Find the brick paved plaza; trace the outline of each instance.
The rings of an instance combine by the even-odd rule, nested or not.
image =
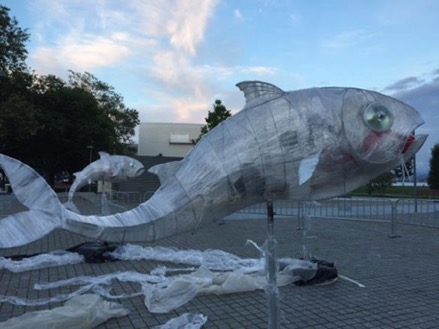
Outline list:
[[[390,223],[365,222],[329,219],[312,219],[310,249],[315,257],[330,261],[335,261],[340,275],[352,279],[366,287],[362,287],[342,277],[334,284],[326,286],[288,286],[280,288],[281,296],[282,328],[439,328],[439,229],[414,226],[398,226],[399,238],[388,238]],[[131,311],[128,316],[111,319],[97,328],[147,328],[164,323],[168,320],[186,312],[200,313],[209,316],[205,328],[267,328],[266,297],[263,291],[250,292],[217,296],[213,295],[199,296],[178,309],[167,314],[150,314],[145,306],[141,296],[118,301]],[[33,290],[34,283],[50,282],[82,275],[96,275],[129,270],[147,273],[160,264],[152,261],[116,261],[102,264],[83,263],[17,273],[0,270],[0,295],[13,295],[24,298],[43,298],[73,291],[75,287],[52,289],[48,291]],[[253,248],[244,244],[247,238],[261,245],[265,240],[266,219],[256,216],[246,216],[252,218],[226,219],[224,226],[214,223],[204,227],[193,234],[189,233],[159,241],[156,245],[170,246],[182,249],[200,249],[217,248],[244,257],[258,258],[258,252]],[[53,233],[39,241],[24,247],[0,251],[0,256],[31,254],[70,247],[87,240],[63,231]],[[279,256],[302,257],[301,231],[296,230],[297,218],[276,218],[276,237],[279,243]],[[53,308],[63,304],[59,303],[36,307],[17,306],[3,302],[0,306],[0,322],[30,311]],[[113,293],[130,293],[139,289],[137,284],[113,281]],[[165,264],[170,267],[179,265]]]

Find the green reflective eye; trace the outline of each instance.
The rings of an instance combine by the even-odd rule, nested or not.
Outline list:
[[[393,123],[393,118],[392,114],[389,109],[384,106],[376,104],[372,104],[366,109],[364,113],[364,120],[366,125],[371,129],[378,132],[383,132],[388,131],[391,127]]]

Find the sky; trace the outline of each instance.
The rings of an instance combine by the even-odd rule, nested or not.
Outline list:
[[[397,98],[413,106],[420,112],[426,123],[415,132],[431,135],[417,157],[418,173],[428,173],[431,149],[439,140],[439,1],[431,0],[208,0],[0,0],[1,4],[11,9],[10,15],[16,17],[20,27],[28,29],[32,40],[27,44],[28,56],[27,64],[38,74],[54,74],[66,80],[69,71],[88,72],[114,87],[124,98],[125,106],[138,109],[141,122],[173,122],[202,123],[215,100],[220,98],[224,105],[235,114],[244,106],[244,96],[234,84],[246,80],[259,80],[272,83],[284,90],[329,86],[354,87],[374,90]]]

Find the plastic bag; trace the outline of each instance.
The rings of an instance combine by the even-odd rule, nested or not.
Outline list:
[[[66,302],[63,306],[55,308],[51,310],[46,310],[27,313],[17,317],[12,318],[0,324],[0,329],[18,329],[33,328],[62,329],[74,329],[79,328],[83,329],[92,328],[104,322],[112,317],[118,317],[127,315],[130,312],[120,304],[106,301],[98,295],[90,294],[85,294],[73,298]]]

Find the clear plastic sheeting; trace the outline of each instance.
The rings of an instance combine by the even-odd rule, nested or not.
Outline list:
[[[143,284],[142,289],[145,296],[145,304],[150,312],[155,313],[167,313],[185,304],[199,294],[212,294],[219,295],[233,293],[247,292],[257,290],[265,290],[266,286],[266,280],[265,271],[252,273],[232,272],[217,273],[202,267],[190,274],[186,274],[173,277],[168,281],[157,285]],[[278,273],[277,282],[278,286],[284,286],[300,279],[294,275],[294,271],[291,267],[287,267]],[[308,267],[309,270],[316,272]],[[308,265],[313,267],[315,265]]]
[[[84,261],[84,257],[77,253],[68,252],[64,251],[56,251],[48,253],[36,255],[31,257],[26,257],[20,260],[15,260],[8,258],[0,257],[0,269],[6,269],[12,272],[21,272],[40,269],[43,268],[79,263]]]
[[[264,268],[264,259],[244,259],[230,253],[217,249],[208,249],[204,251],[196,250],[179,250],[174,248],[155,246],[157,247],[144,247],[137,245],[127,244],[117,248],[109,255],[115,259],[126,260],[150,260],[170,262],[172,263],[206,267],[211,270],[250,272],[258,271]]]
[[[308,201],[326,199],[344,194],[366,183],[371,179],[398,166],[403,158],[406,162],[419,150],[427,136],[411,134],[424,122],[415,109],[395,99],[376,92],[353,88],[315,88],[286,92],[271,84],[258,81],[248,81],[237,84],[246,97],[246,104],[243,110],[218,125],[202,138],[182,161],[153,167],[150,171],[160,175],[161,186],[151,198],[137,207],[126,212],[105,216],[82,216],[63,207],[49,187],[32,169],[9,157],[0,154],[0,163],[10,181],[15,194],[30,210],[19,215],[12,215],[0,221],[0,248],[6,248],[27,244],[40,238],[56,228],[62,228],[94,239],[115,242],[154,241],[183,232],[193,230],[207,221],[213,221],[253,204],[269,200],[291,199]]]
[[[143,295],[148,311],[156,313],[165,313],[183,305],[199,294],[223,294],[266,289],[266,275],[264,259],[242,259],[235,255],[218,250],[208,250],[204,251],[192,250],[179,250],[162,247],[146,248],[130,245],[115,250],[112,255],[117,258],[133,260],[156,260],[196,266],[188,268],[169,268],[162,266],[156,268],[149,274],[145,274],[131,271],[127,272],[119,272],[97,276],[81,276],[53,282],[35,284],[34,289],[45,290],[73,286],[77,289],[66,295],[57,295],[44,299],[26,299],[13,296],[0,296],[0,302],[7,302],[19,305],[44,305],[48,303],[64,301],[79,295],[92,292],[108,299],[120,299]],[[277,285],[282,286],[301,280],[306,282],[317,273],[317,264],[301,260],[288,258],[280,258],[279,263],[280,270],[277,274]],[[128,282],[139,283],[141,288],[137,291],[130,294],[112,295],[111,288],[113,280]],[[253,243],[259,250],[263,250],[257,246]]]
[[[251,273],[233,272],[213,272],[204,267],[201,267],[195,271],[188,274],[180,274],[167,277],[163,276],[163,269],[154,275],[129,271],[103,275],[95,277],[89,276],[78,277],[47,283],[36,284],[33,289],[44,290],[61,287],[80,286],[70,294],[58,295],[44,299],[28,299],[11,296],[0,296],[0,302],[6,302],[18,305],[34,306],[57,302],[65,301],[82,294],[92,292],[108,299],[121,299],[144,295],[145,299],[145,304],[150,312],[157,313],[166,313],[183,305],[200,294],[214,294],[219,295],[223,294],[244,292],[258,290],[264,290],[266,286],[265,271]],[[317,270],[316,264],[300,261],[291,263],[278,273],[277,282],[278,286],[282,286],[314,276]],[[141,284],[142,290],[129,294],[112,295],[111,290],[112,280],[137,283]],[[185,271],[190,270],[182,268],[177,271]]]
[[[46,283],[34,284],[34,290],[46,290],[54,288],[70,286],[79,286],[79,288],[68,294],[61,294],[48,298],[30,299],[13,296],[0,296],[0,302],[2,303],[6,302],[17,305],[30,306],[37,306],[57,302],[63,302],[80,295],[87,293],[91,291],[104,297],[109,299],[128,298],[141,295],[141,292],[119,295],[115,296],[110,293],[112,280],[118,280],[122,282],[133,282],[142,283],[147,282],[154,283],[158,283],[167,279],[159,275],[150,275],[137,272],[128,271],[126,272],[118,272],[95,277],[93,276],[82,276]]]
[[[36,328],[59,329],[91,329],[107,321],[109,318],[125,316],[130,312],[120,304],[106,301],[100,296],[93,294],[84,294],[86,295],[77,296],[69,300],[63,306],[48,310],[38,311],[26,313],[18,317],[12,318],[4,322],[0,323],[0,329],[19,329]]]
[[[165,324],[153,327],[153,329],[198,329],[202,328],[207,321],[207,316],[198,313],[196,314],[189,313],[185,313],[177,317],[172,319],[165,323]]]

